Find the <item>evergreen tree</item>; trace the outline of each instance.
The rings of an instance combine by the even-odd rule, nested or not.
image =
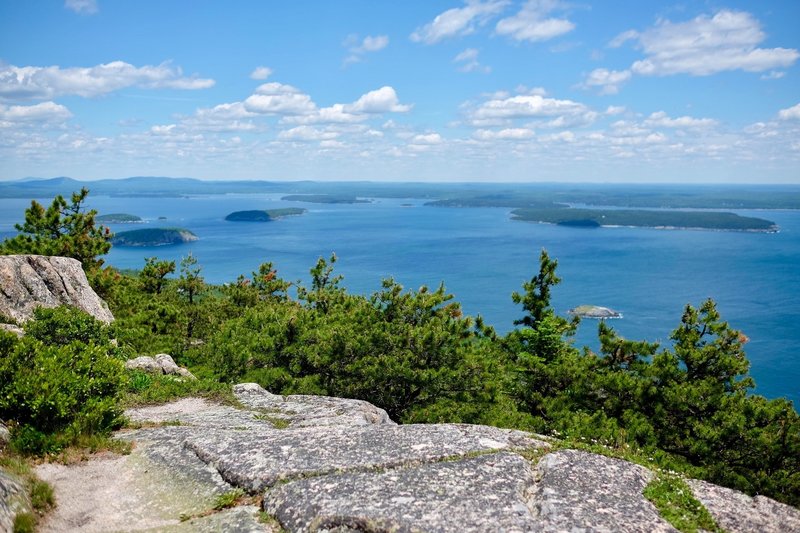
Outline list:
[[[46,209],[36,201],[32,201],[30,208],[25,210],[25,223],[14,225],[19,234],[0,243],[0,253],[5,255],[12,254],[33,254],[70,257],[79,260],[86,272],[97,272],[104,262],[96,256],[106,254],[111,248],[110,240],[113,235],[107,227],[95,226],[96,210],[85,211],[84,203],[90,191],[83,187],[80,192],[72,194],[69,204],[61,195],[56,196],[51,205]]]
[[[166,276],[174,272],[176,266],[174,261],[158,261],[157,257],[145,258],[145,265],[139,274],[139,279],[143,290],[148,293],[160,295],[166,282]]]

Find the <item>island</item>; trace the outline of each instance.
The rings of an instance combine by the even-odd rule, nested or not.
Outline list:
[[[290,216],[297,216],[306,213],[307,209],[297,208],[277,208],[279,209],[261,210],[252,210],[238,211],[228,214],[225,218],[226,221],[265,222],[279,219]]]
[[[107,214],[99,215],[95,217],[96,222],[105,223],[138,223],[142,222],[141,217],[134,215],[123,213],[113,213],[111,214]]]
[[[690,229],[744,231],[774,233],[778,231],[778,227],[774,222],[759,218],[741,216],[731,212],[711,211],[609,209],[595,209],[564,207],[551,207],[549,208],[521,208],[512,211],[512,218],[518,220],[587,228],[620,226],[629,227],[646,227],[658,229]]]
[[[111,243],[116,246],[158,246],[180,244],[198,240],[198,237],[190,231],[182,228],[148,228],[121,232],[114,235],[111,240]]]
[[[568,310],[568,314],[581,317],[581,318],[600,319],[615,319],[624,317],[620,312],[604,307],[589,305],[580,305],[572,309]]]
[[[370,200],[360,199],[355,196],[343,195],[321,194],[296,194],[292,195],[288,195],[280,198],[285,201],[291,201],[315,203],[336,204],[345,204],[370,203]]]

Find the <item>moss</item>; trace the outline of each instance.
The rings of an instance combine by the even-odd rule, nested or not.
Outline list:
[[[245,497],[245,493],[242,489],[238,488],[219,495],[215,500],[213,508],[216,510],[220,510],[232,507],[238,504],[241,499]]]

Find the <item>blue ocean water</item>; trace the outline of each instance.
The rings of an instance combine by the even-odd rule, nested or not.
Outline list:
[[[378,199],[366,204],[311,204],[280,201],[281,194],[243,195],[232,194],[178,198],[91,197],[90,206],[102,213],[125,212],[141,216],[149,227],[181,226],[195,232],[201,240],[184,245],[150,248],[113,248],[106,261],[119,268],[140,268],[148,255],[178,261],[190,252],[198,258],[207,281],[217,283],[232,281],[240,274],[250,275],[263,262],[272,261],[283,279],[307,281],[309,268],[322,256],[335,252],[339,259],[336,268],[350,291],[366,294],[378,289],[382,278],[391,276],[408,288],[435,287],[444,282],[469,315],[480,314],[501,332],[508,331],[521,313],[509,296],[537,272],[539,251],[545,247],[558,261],[562,284],[554,289],[553,307],[562,312],[581,304],[601,305],[621,311],[625,317],[611,323],[624,337],[669,343],[669,332],[677,326],[685,304],[699,305],[705,298],[714,298],[724,319],[750,337],[746,347],[759,393],[769,397],[786,397],[800,403],[800,211],[744,211],[739,213],[776,221],[782,230],[776,234],[632,228],[576,228],[512,221],[506,208],[444,208],[423,206],[424,199]],[[306,214],[269,223],[224,222],[224,216],[235,210],[301,207],[308,209]],[[19,222],[30,200],[0,199],[0,238],[13,234],[13,223]],[[579,345],[597,346],[595,321],[584,320],[574,341]],[[111,225],[114,232],[135,229],[142,225]]]

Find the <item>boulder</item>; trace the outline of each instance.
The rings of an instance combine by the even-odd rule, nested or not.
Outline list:
[[[180,367],[176,364],[170,355],[161,353],[154,357],[146,356],[142,356],[126,361],[125,365],[128,370],[139,370],[150,373],[182,376],[191,379],[197,379],[187,368]]]
[[[114,318],[104,301],[91,288],[79,261],[70,258],[33,255],[9,255],[0,257],[0,314],[11,318],[20,323],[31,320],[34,309],[40,306],[51,308],[65,305],[78,308],[106,323],[112,322]]]

